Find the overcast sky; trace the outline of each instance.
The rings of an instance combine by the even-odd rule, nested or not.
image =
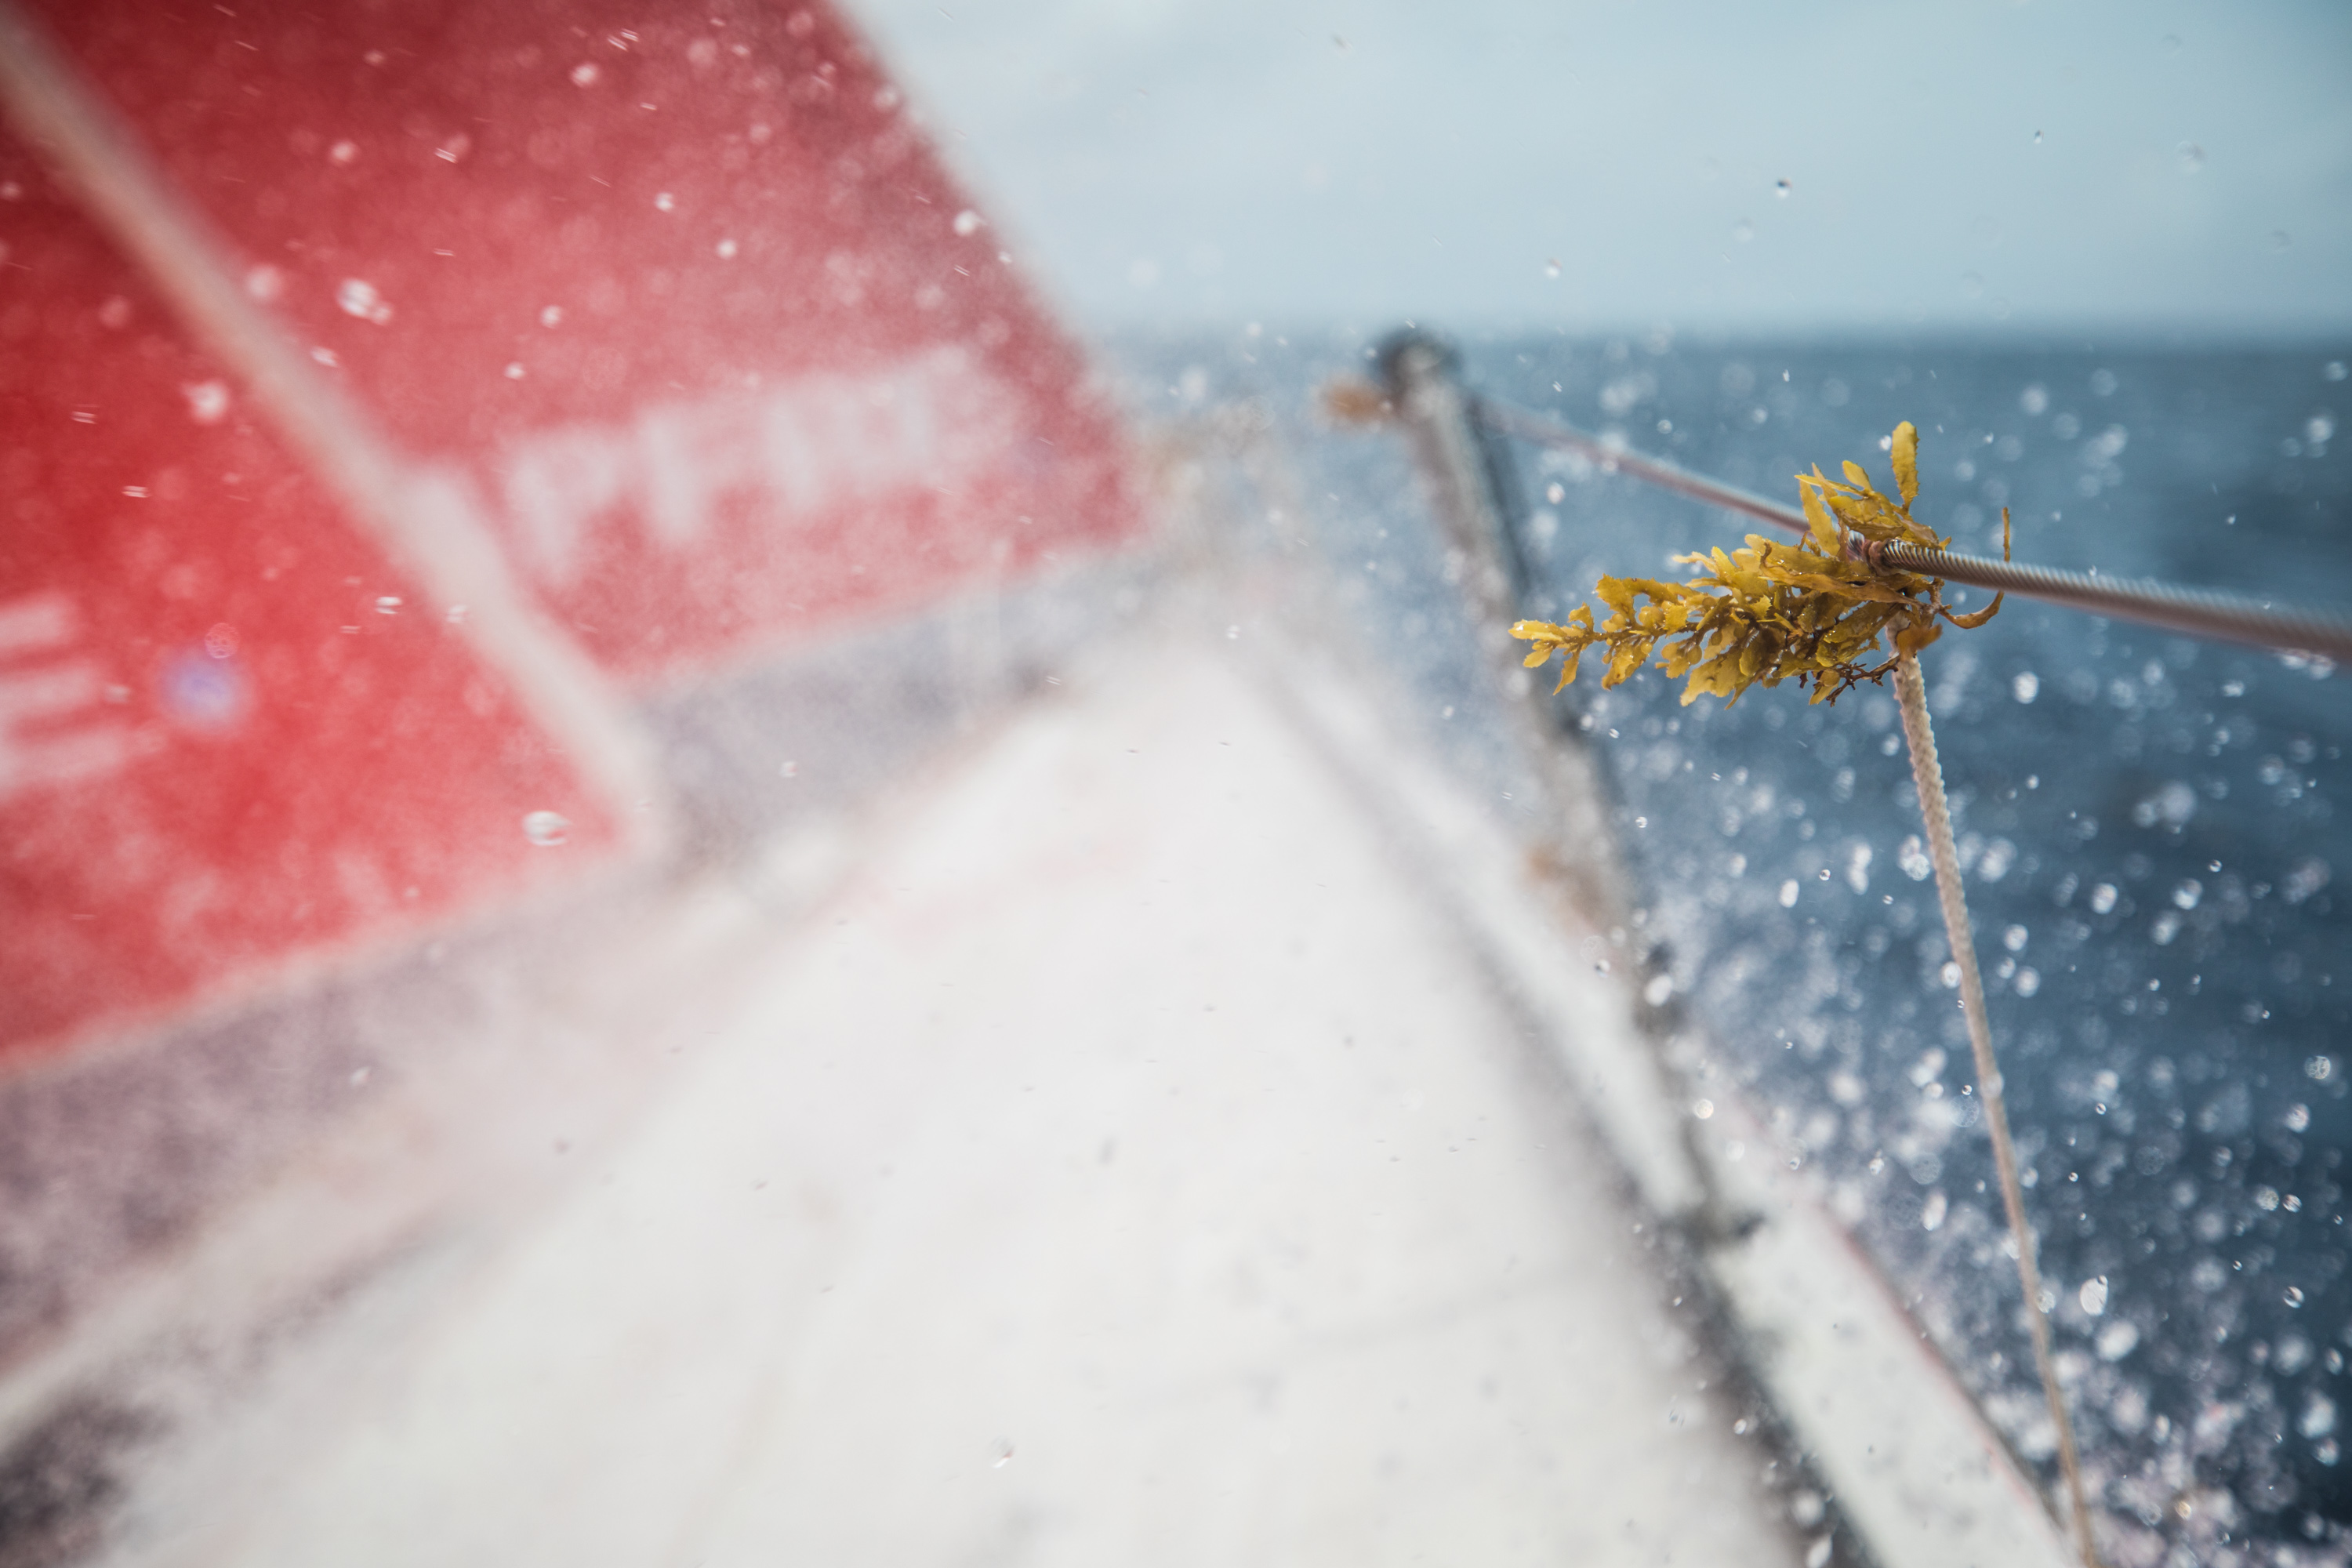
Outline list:
[[[1094,325],[1224,321],[1566,324],[1576,330],[1788,331],[2154,329],[2206,335],[2352,330],[2352,5],[2340,0],[2232,4],[1509,5],[1495,0],[848,0],[1008,239],[1066,309]]]

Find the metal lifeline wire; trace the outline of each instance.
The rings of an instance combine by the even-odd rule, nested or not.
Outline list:
[[[2352,616],[2339,611],[2289,606],[2252,595],[2019,563],[1905,543],[1872,546],[1872,559],[1885,566],[1974,586],[2012,593],[2179,632],[2352,661]],[[1492,430],[1545,447],[1578,452],[1605,469],[1804,534],[1809,526],[1801,510],[1624,447],[1544,414],[1486,396],[1472,399],[1473,417]]]

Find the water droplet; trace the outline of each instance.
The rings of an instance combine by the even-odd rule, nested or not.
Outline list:
[[[994,1446],[992,1463],[992,1468],[1002,1468],[1013,1460],[1015,1451],[1014,1445],[1008,1439],[1000,1438]]]
[[[321,344],[311,348],[310,353],[314,362],[328,368],[336,368],[340,366],[340,356],[331,349]]]
[[[216,379],[199,383],[183,384],[181,390],[188,404],[191,417],[199,425],[212,425],[224,417],[229,406],[230,395],[226,384]]]
[[[1932,1190],[1923,1205],[1920,1218],[1921,1228],[1931,1232],[1938,1229],[1945,1222],[1948,1213],[1948,1198],[1941,1189]]]
[[[2345,361],[2330,361],[2324,365],[2322,372],[2324,379],[2332,382],[2342,382],[2347,378],[2347,366]]]
[[[714,247],[715,254],[721,259],[732,259],[738,253],[738,244],[733,238],[722,238]]]
[[[582,62],[570,72],[570,79],[576,87],[585,88],[593,85],[599,79],[601,73],[599,68],[592,62]]]
[[[788,760],[782,763],[780,769],[780,776],[787,779],[795,778],[798,774],[798,766],[796,761]]]
[[[1670,974],[1661,973],[1651,978],[1644,989],[1643,994],[1645,1002],[1652,1007],[1662,1007],[1673,995],[1675,989],[1675,982]]]
[[[1225,634],[1229,640],[1237,640],[1241,635],[1241,628],[1237,624],[1227,626]]]
[[[657,193],[654,199],[654,204],[657,210],[666,213],[673,211],[677,204],[673,193],[666,192]]]
[[[2179,909],[2185,910],[2193,910],[2200,901],[2203,889],[2200,882],[2193,878],[2182,881],[2173,891],[2172,900]]]
[[[2095,1337],[2095,1347],[2101,1359],[2113,1363],[2120,1360],[2137,1347],[2140,1337],[2138,1329],[2129,1321],[2119,1319],[2102,1327]]]
[[[2193,175],[2202,171],[2206,161],[2205,152],[2199,144],[2184,142],[2179,147],[2179,161],[2181,173],[2185,175]]]
[[[2035,700],[2039,690],[2038,674],[2029,670],[2021,672],[2012,679],[2011,688],[2014,700],[2021,704],[2030,704]]]
[[[403,605],[403,600],[399,595],[379,595],[374,602],[374,608],[378,614],[385,616],[395,616]]]
[[[249,693],[236,665],[205,648],[206,658],[184,657],[173,662],[162,680],[164,709],[177,721],[197,730],[219,731],[232,728],[247,710]]]
[[[336,297],[338,306],[346,314],[381,325],[389,321],[393,313],[391,307],[383,300],[379,291],[370,283],[361,279],[346,279],[338,287]]]
[[[337,165],[347,166],[354,163],[359,155],[360,150],[355,142],[347,139],[338,141],[331,145],[328,153],[329,160]]]
[[[541,327],[551,329],[559,326],[563,319],[563,311],[562,306],[551,304],[543,308],[539,314],[539,320]]]
[[[2114,884],[2102,882],[2094,887],[2089,900],[2089,906],[2094,913],[2104,915],[2110,912],[2116,907],[2118,893]]]
[[[147,487],[135,485],[123,486],[122,494],[128,499],[147,499],[150,493]]]
[[[1788,198],[1793,190],[1792,182],[1785,178],[1777,180],[1775,189],[1777,197],[1783,199]]]
[[[2103,1315],[2108,1300],[2109,1288],[2107,1276],[2103,1275],[2085,1280],[2081,1286],[2077,1294],[2080,1306],[2087,1315],[2095,1317]]]
[[[1562,275],[1562,268],[1560,262],[1555,258],[1547,259],[1544,268],[1544,275],[1549,279],[1556,280]]]
[[[1784,880],[1779,890],[1778,900],[1780,906],[1785,909],[1793,908],[1798,900],[1801,892],[1800,884],[1794,879]]]
[[[2301,1132],[2308,1129],[2311,1119],[2308,1105],[2297,1103],[2291,1106],[2284,1117],[2284,1125],[2292,1131]]]
[[[1703,1121],[1711,1119],[1716,1108],[1710,1100],[1701,1098],[1692,1103],[1691,1113],[1696,1119]]]
[[[206,654],[215,659],[227,659],[235,655],[239,646],[239,635],[233,625],[225,622],[216,624],[207,630],[202,642]]]
[[[1610,960],[1602,959],[1595,962],[1593,966],[1596,973],[1604,975],[1610,974],[1612,971],[1612,965]]]
[[[526,814],[521,820],[522,831],[530,844],[542,847],[561,846],[567,841],[571,824],[567,818],[553,811],[541,810]]]
[[[503,374],[507,379],[517,380],[522,379],[526,374],[525,366],[520,362],[511,362],[504,367]]]
[[[2032,136],[2032,143],[2037,146],[2043,143],[2043,133],[2037,130]]]
[[[2308,1058],[2304,1066],[2305,1076],[2315,1081],[2325,1081],[2332,1076],[2334,1064],[2330,1056],[2319,1055]]]
[[[1559,482],[1555,480],[1548,486],[1545,493],[1547,500],[1557,505],[1563,500],[1565,493],[1564,486]]]
[[[268,303],[278,299],[283,292],[284,275],[280,269],[271,265],[262,264],[249,268],[245,277],[245,288],[248,297],[259,302]]]
[[[2284,1304],[2291,1309],[2299,1309],[2305,1304],[2305,1292],[2298,1287],[2289,1286],[2283,1293],[2282,1299]]]
[[[1933,864],[1920,837],[1915,835],[1906,837],[1897,849],[1897,866],[1908,879],[1916,881],[1924,880],[1933,873]],[[1896,739],[1890,735],[1889,741]]]
[[[960,237],[969,237],[978,232],[984,221],[976,211],[967,208],[958,212],[952,221],[953,232]]]

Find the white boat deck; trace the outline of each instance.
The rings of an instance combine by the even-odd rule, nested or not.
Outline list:
[[[160,1445],[132,1491],[107,1560],[120,1563],[322,1564],[1180,1563],[1774,1563],[1807,1558],[1760,1444],[1742,1435],[1635,1229],[1624,1186],[1471,952],[1330,768],[1221,642],[1176,639],[1073,679],[946,767],[811,919],[761,938],[748,984],[715,1009],[716,1032],[618,1133],[572,1152],[571,1178],[468,1247],[431,1249],[287,1343],[236,1401]]]

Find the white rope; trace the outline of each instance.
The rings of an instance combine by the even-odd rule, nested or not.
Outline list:
[[[2005,1111],[2004,1084],[1994,1052],[1945,792],[1916,656],[1905,655],[1896,661],[1895,684],[1952,959],[1959,969],[1961,999],[1969,1035],[1982,1112],[1991,1141],[2008,1223],[2016,1244],[2018,1266],[2035,1362],[2058,1439],[2061,1466],[2069,1499],[2077,1549],[2087,1568],[2099,1568],[2075,1437],[2053,1361],[2034,1237],[2026,1217],[2016,1158]]]

